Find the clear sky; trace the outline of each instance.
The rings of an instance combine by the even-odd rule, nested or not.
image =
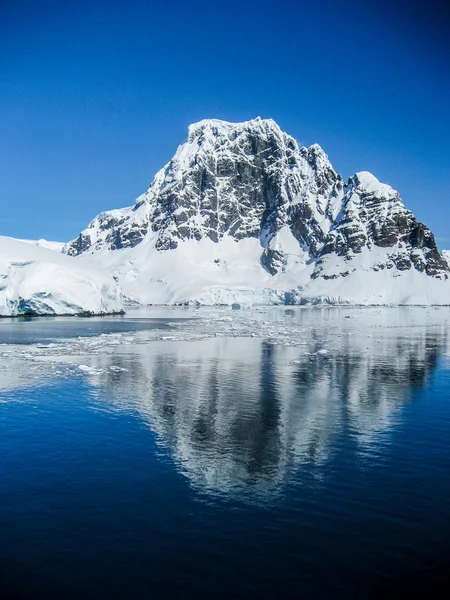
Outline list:
[[[302,144],[320,143],[344,178],[360,170],[368,170],[400,191],[406,206],[434,230],[440,247],[450,247],[450,65],[449,18],[445,2],[393,0],[306,0],[134,1],[34,1],[0,0],[0,235],[67,241],[74,238],[99,211],[130,205],[148,187],[156,171],[170,159],[186,135],[188,124],[207,117],[240,122],[257,116],[273,118]]]

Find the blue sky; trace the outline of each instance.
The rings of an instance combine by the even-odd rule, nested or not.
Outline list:
[[[344,178],[360,170],[368,170],[400,191],[407,207],[434,230],[440,247],[450,247],[450,116],[450,48],[447,39],[449,21],[444,2],[358,1],[228,1],[215,2],[166,0],[153,1],[35,2],[0,1],[0,129],[1,193],[0,235],[69,241],[100,211],[132,204],[137,196],[146,190],[157,170],[171,158],[191,123],[207,117],[238,121],[260,116],[273,118],[302,144],[320,143]]]

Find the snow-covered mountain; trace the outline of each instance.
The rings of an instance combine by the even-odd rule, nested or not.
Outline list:
[[[35,244],[6,237],[0,237],[0,316],[15,316],[21,314],[57,315],[68,314],[97,314],[119,312],[122,308],[120,291],[113,277],[95,268],[50,249]]]
[[[176,303],[190,301],[205,303],[260,302],[356,302],[365,304],[408,303],[450,304],[450,265],[438,251],[432,232],[407,210],[397,192],[366,172],[357,173],[346,182],[335,172],[321,146],[301,147],[273,121],[258,118],[244,123],[231,123],[215,120],[205,120],[190,126],[187,140],[178,149],[173,159],[157,173],[149,189],[131,207],[102,213],[63,251],[84,261],[105,267],[118,277],[128,298],[141,303]]]

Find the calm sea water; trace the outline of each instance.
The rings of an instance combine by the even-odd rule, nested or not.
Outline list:
[[[169,311],[130,318],[0,320],[0,598],[144,598],[175,597],[315,598],[384,597],[402,592],[428,594],[431,587],[446,583],[450,567],[450,311],[426,309],[344,310],[277,309],[254,311]]]

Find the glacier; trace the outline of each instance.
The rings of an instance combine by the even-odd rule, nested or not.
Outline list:
[[[187,139],[178,149],[172,160],[157,173],[149,188],[131,207],[102,212],[62,251],[81,263],[107,270],[120,282],[128,305],[173,304],[237,305],[288,304],[337,304],[354,303],[363,305],[410,304],[450,304],[450,267],[447,255],[439,252],[432,232],[405,207],[398,193],[366,171],[356,173],[346,182],[333,168],[323,149],[318,144],[302,148],[272,120],[258,118],[238,124],[208,118],[190,126]]]
[[[50,247],[42,244],[0,236],[0,317],[27,315],[83,315],[121,313],[122,309],[122,298],[120,288],[112,276],[95,267],[76,261],[57,250],[57,243],[50,243]]]

